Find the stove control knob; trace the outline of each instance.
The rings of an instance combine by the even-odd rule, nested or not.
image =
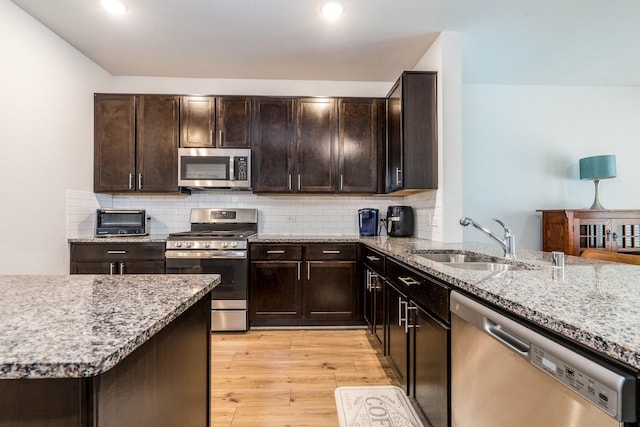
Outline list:
[[[186,245],[187,248],[191,248],[192,247],[192,243],[191,242],[187,242]]]
[[[233,242],[232,245],[233,248],[237,248],[238,246],[238,242]]]
[[[223,248],[227,248],[228,246],[228,242],[222,242],[222,246]]]
[[[178,248],[182,247],[182,243],[181,242],[177,242],[176,241],[175,246]]]

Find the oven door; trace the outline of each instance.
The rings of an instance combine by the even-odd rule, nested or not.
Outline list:
[[[246,301],[248,290],[247,282],[248,270],[248,263],[246,251],[166,251],[165,255],[166,261],[166,274],[221,274],[221,282],[212,292],[212,300],[239,300]]]

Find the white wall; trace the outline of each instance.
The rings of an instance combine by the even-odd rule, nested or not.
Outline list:
[[[594,198],[594,183],[579,180],[578,163],[580,158],[594,155],[613,154],[617,156],[617,178],[600,181],[600,201],[607,208],[640,208],[640,169],[637,162],[640,157],[640,87],[511,86],[507,85],[463,85],[463,128],[464,213],[497,232],[501,229],[491,218],[503,219],[516,233],[518,247],[541,249],[541,216],[534,211],[538,209],[571,208],[589,208]],[[468,229],[464,235],[465,240],[480,241],[485,239],[476,229]]]
[[[2,125],[2,141],[0,160],[0,185],[3,203],[0,219],[0,274],[68,273],[68,249],[66,239],[66,190],[72,188],[90,190],[92,185],[93,121],[93,92],[108,90],[111,76],[11,2],[2,0],[0,4],[0,55],[2,62],[0,69],[0,114]]]

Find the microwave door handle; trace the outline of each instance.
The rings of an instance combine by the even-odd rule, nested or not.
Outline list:
[[[234,156],[230,156],[229,159],[229,180],[231,181],[235,181],[234,158],[235,160]]]

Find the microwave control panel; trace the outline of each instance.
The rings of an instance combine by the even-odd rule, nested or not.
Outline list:
[[[235,175],[236,180],[242,181],[246,181],[248,178],[247,172],[248,170],[248,164],[247,157],[235,157],[234,162]]]

